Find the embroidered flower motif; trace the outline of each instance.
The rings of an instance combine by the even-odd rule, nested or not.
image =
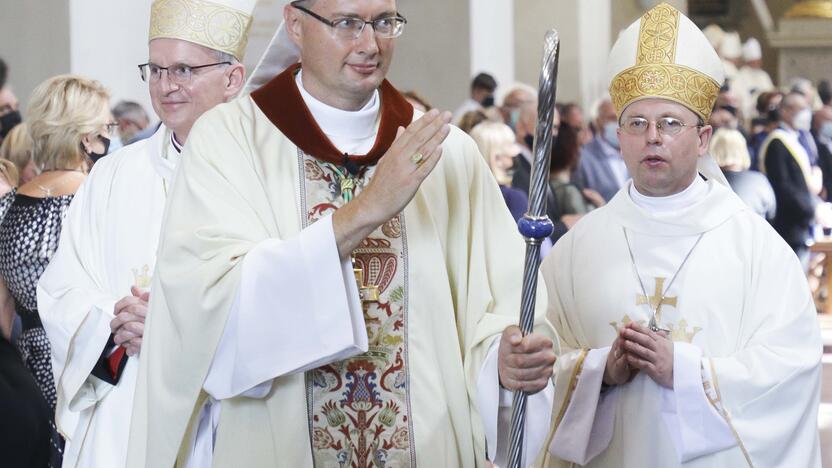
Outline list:
[[[409,448],[409,435],[408,430],[406,426],[401,426],[403,427],[398,427],[391,437],[390,441],[395,448],[403,450]]]
[[[378,418],[380,423],[388,427],[390,427],[396,422],[397,416],[400,411],[398,405],[394,402],[388,401],[383,408],[379,414]]]
[[[333,445],[334,441],[333,437],[329,433],[326,429],[317,428],[313,428],[312,440],[312,444],[315,449],[326,449]]]
[[[346,417],[342,411],[338,409],[334,401],[329,401],[323,405],[322,410],[327,420],[328,425],[332,427],[336,427],[340,426],[345,423]]]

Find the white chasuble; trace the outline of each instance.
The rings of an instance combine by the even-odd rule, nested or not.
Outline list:
[[[74,198],[63,225],[59,248],[38,284],[38,308],[51,345],[57,395],[56,423],[67,442],[63,463],[63,467],[124,467],[126,462],[129,429],[139,356],[128,357],[117,384],[113,385],[90,374],[108,344],[115,302],[130,294],[131,285],[146,290],[150,288],[166,197],[179,155],[172,146],[171,133],[162,126],[152,137],[121,149],[97,162]]]
[[[211,109],[194,125],[178,172],[164,222],[132,422],[128,467],[170,467],[189,458],[189,437],[197,425],[210,374],[212,383],[225,365],[217,366],[220,342],[240,350],[272,346],[275,351],[256,354],[256,363],[240,362],[229,370],[249,376],[247,383],[219,395],[221,409],[211,456],[212,467],[400,467],[405,466],[486,467],[486,427],[497,424],[497,397],[492,408],[480,408],[480,390],[487,381],[495,396],[499,393],[496,369],[485,366],[489,351],[505,327],[518,322],[524,246],[491,173],[470,138],[455,128],[444,143],[442,159],[401,214],[375,231],[355,252],[364,302],[362,340],[343,344],[343,349],[363,348],[345,359],[328,341],[331,317],[351,326],[357,276],[338,257],[329,213],[344,203],[342,182],[335,179],[336,169],[344,174],[344,155],[333,148],[307,110],[293,80],[296,68],[280,75],[252,96]],[[245,286],[248,255],[283,244],[294,250],[260,268],[259,293],[270,300],[250,301],[246,307],[233,303]],[[412,121],[412,111],[391,122],[389,106],[405,102],[387,82],[380,87],[381,111],[377,142],[370,154],[382,155],[398,127]],[[284,342],[303,339],[333,349],[282,366]],[[544,317],[545,289],[540,287],[535,330],[554,337]],[[245,319],[269,315],[288,317],[286,321],[265,320],[257,331]],[[248,327],[248,336],[235,331],[236,343],[226,340],[225,326]],[[372,160],[356,182],[358,190],[374,174]],[[255,399],[244,394],[263,385]],[[316,250],[305,241],[317,235]],[[536,431],[539,446],[546,431]],[[229,311],[237,310],[238,318],[229,320]]]
[[[561,338],[561,353],[556,365],[553,417],[547,445],[538,460],[539,466],[641,467],[820,467],[817,425],[822,347],[811,294],[795,255],[769,225],[748,211],[731,191],[712,179],[706,183],[699,180],[687,190],[704,190],[690,205],[662,211],[640,204],[630,181],[608,205],[586,216],[554,248],[542,267],[549,294],[548,314]],[[609,388],[601,388],[607,354],[619,328],[632,320],[646,325],[658,305],[658,326],[668,330],[674,342],[673,389],[658,386],[648,375],[639,372],[629,383]]]

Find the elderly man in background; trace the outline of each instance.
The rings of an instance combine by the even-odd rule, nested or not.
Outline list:
[[[618,127],[617,118],[613,104],[609,97],[604,97],[597,102],[595,123],[596,132],[592,140],[581,148],[580,159],[574,177],[577,184],[582,187],[596,191],[608,202],[630,177],[620,153],[620,146],[617,133]]]

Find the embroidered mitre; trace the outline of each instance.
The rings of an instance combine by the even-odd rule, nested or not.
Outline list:
[[[242,61],[244,56],[252,21],[252,14],[257,0],[155,0],[151,7],[151,17],[149,35],[149,41],[160,38],[180,39],[233,55],[237,60]]]
[[[689,19],[667,3],[662,3],[648,11],[620,34],[610,53],[608,64],[608,74],[611,80],[609,91],[618,116],[630,104],[644,98],[663,98],[683,104],[707,122],[724,78],[724,72],[721,60],[701,30]]]

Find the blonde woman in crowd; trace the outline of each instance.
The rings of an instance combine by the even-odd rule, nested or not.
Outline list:
[[[766,176],[758,172],[749,170],[751,161],[745,138],[738,130],[727,128],[721,128],[715,132],[711,139],[709,149],[711,154],[720,167],[734,192],[756,213],[770,221],[773,219],[776,209],[776,204],[774,192]]]
[[[15,165],[19,180],[16,186],[25,184],[39,174],[32,158],[32,143],[27,124],[24,122],[14,127],[0,145],[0,159],[7,160],[11,162]]]
[[[476,143],[480,152],[483,156],[499,186],[505,201],[515,221],[521,217],[528,207],[528,199],[526,194],[519,190],[511,187],[512,176],[511,171],[513,163],[513,157],[520,153],[520,149],[516,142],[515,134],[507,124],[486,120],[474,126],[469,133]]]
[[[84,179],[91,162],[107,153],[110,135],[114,126],[110,112],[109,93],[100,83],[77,76],[61,75],[47,80],[34,89],[27,115],[32,143],[32,157],[40,173],[30,181],[4,196],[2,201],[12,200],[0,225],[0,273],[15,304],[15,309],[22,321],[22,333],[17,344],[25,364],[32,374],[48,404],[54,413],[56,396],[50,357],[50,345],[38,315],[36,299],[36,283],[57,248],[63,218],[76,191]],[[53,432],[50,449],[50,466],[56,468],[61,465],[63,442],[51,422]],[[7,325],[11,317],[2,317],[3,323]]]

